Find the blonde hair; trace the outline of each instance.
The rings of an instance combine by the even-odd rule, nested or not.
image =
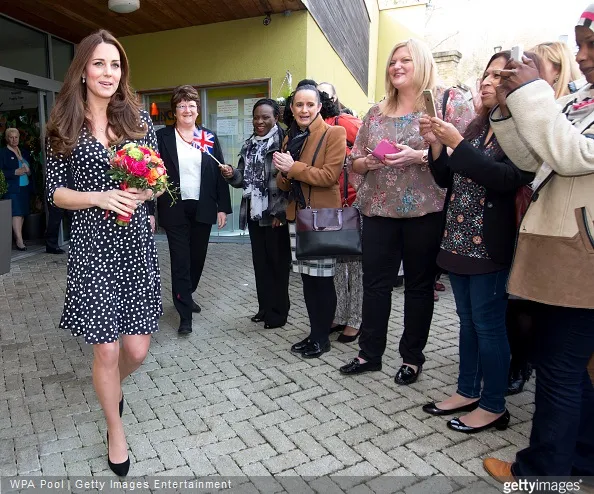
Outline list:
[[[580,78],[581,74],[574,57],[568,45],[562,42],[557,41],[555,42],[548,42],[539,44],[532,48],[531,50],[543,59],[552,63],[555,69],[559,71],[558,79],[553,87],[555,91],[555,97],[558,98],[567,95],[570,91],[568,87],[569,83]]]
[[[18,129],[16,128],[7,128],[5,131],[4,136],[5,134],[5,139],[9,139],[8,138],[10,134],[15,134],[20,137],[20,133]]]
[[[398,105],[398,90],[392,85],[389,73],[390,63],[395,52],[402,47],[406,47],[410,53],[413,65],[413,86],[416,92],[415,110],[425,109],[422,92],[427,89],[434,91],[436,85],[437,75],[437,68],[431,52],[429,48],[424,42],[417,39],[412,38],[395,45],[392,49],[387,60],[385,75],[385,87],[386,93],[385,106],[386,112],[395,111]]]

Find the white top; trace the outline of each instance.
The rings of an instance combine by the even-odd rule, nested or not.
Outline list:
[[[180,137],[177,131],[175,133],[178,159],[179,163],[180,191],[182,200],[199,200],[200,196],[201,178],[202,152],[186,142]]]

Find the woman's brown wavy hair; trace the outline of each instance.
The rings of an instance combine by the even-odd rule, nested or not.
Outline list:
[[[96,47],[102,43],[110,44],[116,47],[120,56],[121,76],[117,90],[111,98],[107,108],[108,123],[105,134],[115,136],[114,140],[109,142],[109,146],[119,144],[126,139],[140,139],[146,135],[147,129],[141,124],[140,117],[141,104],[129,85],[130,76],[128,59],[122,46],[112,34],[105,30],[99,30],[83,39],[78,46],[71,64],[66,74],[63,86],[58,95],[47,126],[47,135],[51,148],[52,154],[68,156],[76,145],[78,137],[84,125],[91,129],[90,119],[88,119],[87,90],[86,85],[81,81],[85,68],[92,56]]]

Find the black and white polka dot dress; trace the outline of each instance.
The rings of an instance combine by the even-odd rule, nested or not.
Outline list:
[[[105,211],[95,207],[74,211],[69,249],[66,297],[60,327],[71,331],[74,336],[84,336],[86,342],[91,344],[115,342],[120,334],[135,335],[152,333],[158,330],[158,320],[162,313],[161,287],[157,253],[148,215],[147,203],[143,203],[135,212],[128,227],[116,225],[116,213],[112,212],[105,219]],[[57,188],[66,187],[82,192],[103,191],[118,188],[118,184],[105,173],[109,168],[109,157],[107,149],[84,127],[76,146],[68,158],[53,157],[49,148],[47,155],[47,191],[49,200],[53,205],[53,194]],[[146,112],[142,112],[141,119],[149,127],[146,137],[135,142],[157,150],[157,142],[151,120]]]

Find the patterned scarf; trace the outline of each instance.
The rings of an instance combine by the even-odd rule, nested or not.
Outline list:
[[[254,135],[248,140],[245,155],[244,184],[243,197],[250,199],[250,218],[254,221],[258,221],[262,218],[263,212],[268,209],[268,191],[266,163],[266,156],[269,149],[273,146],[278,135],[278,126],[276,125],[264,136],[260,136]]]

